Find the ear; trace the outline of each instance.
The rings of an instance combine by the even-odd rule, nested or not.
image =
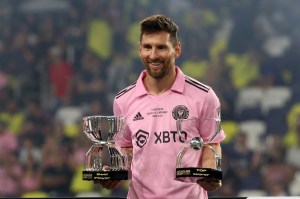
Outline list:
[[[139,41],[139,54],[141,57],[141,52],[142,46],[141,48],[141,43]]]
[[[175,58],[176,58],[180,57],[181,53],[181,43],[179,42],[178,41],[175,45]]]

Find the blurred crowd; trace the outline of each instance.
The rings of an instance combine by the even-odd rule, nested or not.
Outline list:
[[[100,196],[126,196],[127,183],[116,190],[105,190],[89,181],[83,181],[81,174],[84,164],[85,154],[92,144],[82,132],[82,117],[89,115],[112,115],[112,101],[115,94],[136,79],[143,68],[138,56],[139,21],[150,14],[165,14],[174,19],[180,27],[179,36],[183,46],[183,54],[177,63],[185,73],[206,84],[212,86],[220,98],[222,106],[222,117],[223,127],[228,135],[223,144],[223,169],[224,177],[223,186],[220,190],[210,193],[210,196],[238,196],[256,194],[269,196],[292,195],[300,195],[300,87],[300,41],[298,36],[300,32],[300,24],[296,21],[300,16],[300,2],[296,0],[237,1],[225,0],[166,0],[162,1],[156,0],[38,0],[0,0],[0,187],[0,197],[8,197],[47,196],[51,197],[80,196],[91,193]],[[260,89],[263,97],[271,88],[285,88],[289,95],[285,102],[274,108],[270,107],[266,113],[258,103],[248,109],[239,101],[242,92],[250,88]],[[242,124],[255,120],[264,127],[253,146],[249,144],[257,125],[248,129],[242,128]]]

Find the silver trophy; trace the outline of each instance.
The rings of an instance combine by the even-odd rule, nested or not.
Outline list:
[[[131,160],[130,156],[126,154],[122,154],[120,148],[115,144],[117,140],[122,139],[122,132],[125,127],[125,117],[107,116],[97,115],[95,116],[88,116],[83,118],[83,131],[88,138],[94,143],[86,154],[85,159],[85,168],[83,172],[83,180],[124,180],[130,178],[130,164]],[[106,165],[110,169],[102,169]]]
[[[208,178],[214,180],[222,180],[221,159],[215,150],[209,145],[215,138],[220,132],[221,128],[220,124],[221,120],[218,118],[213,118],[211,119],[205,119],[201,120],[201,126],[208,131],[214,132],[213,136],[209,140],[208,142],[204,142],[201,137],[194,137],[188,140],[186,135],[193,134],[190,132],[198,131],[196,127],[196,119],[180,119],[176,120],[177,133],[178,133],[182,140],[184,140],[184,146],[180,151],[177,156],[176,165],[176,180],[190,182],[195,182],[202,178]],[[215,163],[215,168],[199,168],[198,163],[193,160],[199,159],[199,153],[204,147],[208,147],[214,155]]]

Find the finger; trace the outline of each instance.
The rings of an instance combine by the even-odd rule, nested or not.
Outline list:
[[[216,180],[201,179],[196,182],[203,188],[208,191],[213,191],[218,189],[222,186],[222,182],[219,180],[216,181]]]
[[[110,167],[106,165],[102,167],[102,170],[105,171],[109,171],[110,169]]]
[[[107,181],[107,182],[102,184],[102,188],[103,187],[107,189],[114,189],[120,186],[121,182],[122,181],[116,180],[110,180],[112,181]]]
[[[221,180],[215,179],[214,179],[206,177],[203,177],[198,180],[200,181],[205,181],[214,182],[218,182]]]

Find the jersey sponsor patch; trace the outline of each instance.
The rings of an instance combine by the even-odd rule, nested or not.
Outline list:
[[[174,143],[178,142],[185,143],[185,141],[187,138],[187,132],[183,131],[181,132],[182,134],[181,136],[175,131],[161,130],[163,131],[156,131],[150,134],[155,136],[154,137],[151,142],[153,142],[152,144],[158,145],[161,144],[165,144],[173,142]],[[139,129],[135,135],[135,141],[136,145],[140,148],[143,148],[147,143],[149,139],[149,133],[146,131]]]

